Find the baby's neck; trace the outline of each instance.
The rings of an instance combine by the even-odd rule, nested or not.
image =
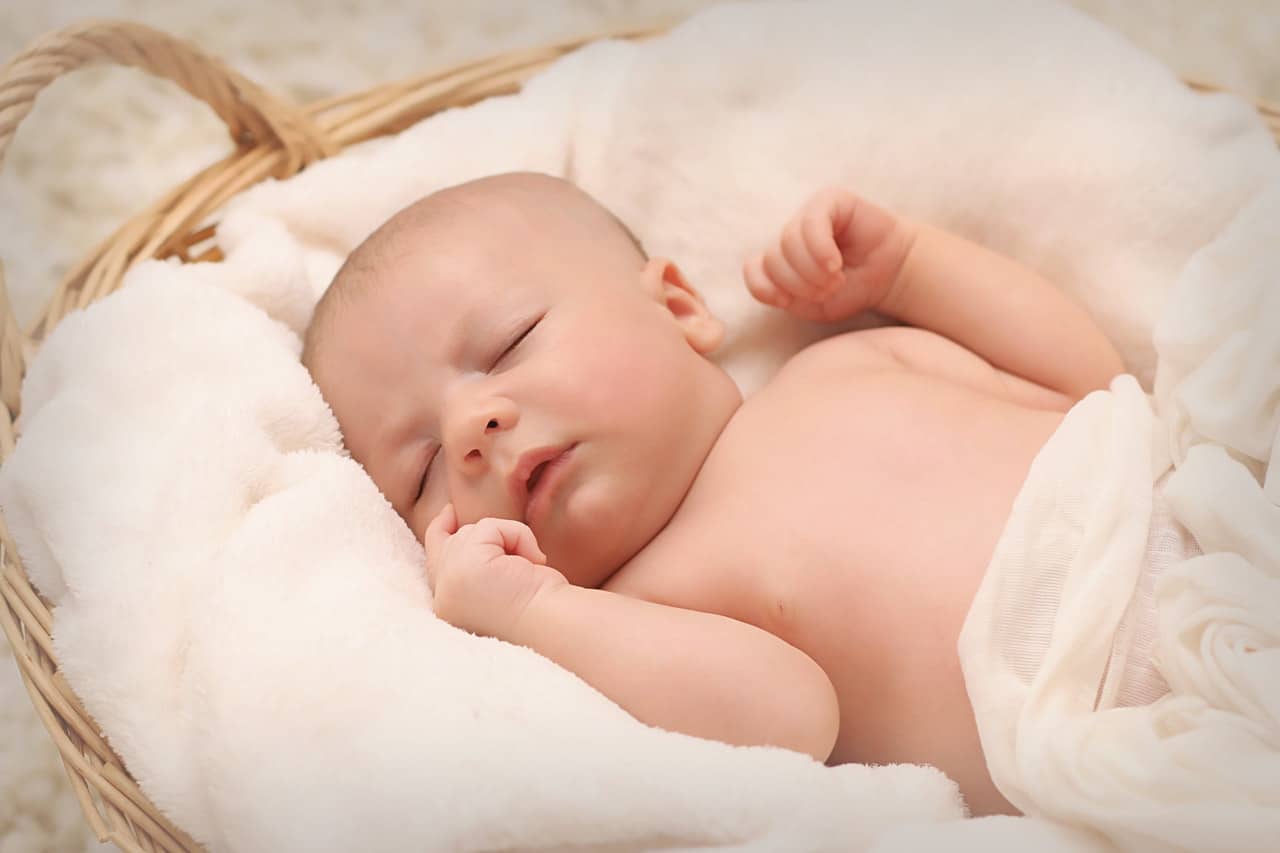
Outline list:
[[[697,509],[699,487],[707,468],[707,461],[713,458],[727,429],[742,406],[742,398],[736,395],[734,405],[726,408],[726,415],[689,487],[667,521],[649,541],[601,584],[602,588],[625,594],[635,594],[640,597],[639,583],[650,576],[653,569],[673,563],[695,567],[699,560],[714,558],[712,553],[703,554],[698,543],[709,544],[711,540],[699,522],[700,514]]]

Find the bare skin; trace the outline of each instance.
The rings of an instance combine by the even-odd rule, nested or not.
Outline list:
[[[480,188],[486,231],[454,207],[436,252],[407,248],[384,280],[340,310],[310,366],[341,424],[349,449],[425,543],[437,615],[462,628],[528,646],[576,673],[645,723],[731,743],[780,745],[828,762],[933,763],[957,781],[973,814],[1014,812],[989,779],[955,651],[960,627],[1030,464],[1072,403],[1123,370],[1118,355],[1086,314],[1031,271],[952,235],[900,219],[843,190],[821,191],[800,210],[772,248],[747,264],[743,278],[756,299],[811,320],[836,320],[874,308],[914,325],[827,338],[794,357],[765,389],[745,402],[708,356],[722,331],[674,263],[638,257],[587,204],[540,176],[503,176]]]
[[[680,607],[722,613],[770,632],[809,655],[832,680],[839,707],[839,732],[828,762],[933,763],[958,782],[974,814],[1013,812],[988,779],[955,648],[963,620],[1028,466],[1062,416],[1055,412],[1029,409],[929,376],[884,366],[879,370],[854,337],[813,347],[790,363],[764,391],[747,402],[726,428],[675,520],[607,586],[616,591]],[[699,572],[690,573],[680,555],[699,554]],[[786,487],[804,481],[804,490]]]

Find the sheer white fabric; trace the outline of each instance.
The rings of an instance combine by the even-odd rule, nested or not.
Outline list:
[[[1202,552],[1193,537],[1173,516],[1162,491],[1168,477],[1167,472],[1156,483],[1152,496],[1152,508],[1145,559],[1133,594],[1117,629],[1110,656],[1095,706],[1096,711],[1116,707],[1130,707],[1150,704],[1169,692],[1169,685],[1159,670],[1154,648],[1158,633],[1155,585],[1166,569]]]
[[[1137,381],[1126,375],[1075,406],[1032,465],[961,632],[959,654],[992,778],[1009,801],[1027,814],[1099,830],[1121,849],[1148,851],[1197,850],[1271,851],[1280,827],[1280,682],[1276,662],[1280,649],[1280,509],[1263,499],[1261,486],[1244,465],[1231,465],[1220,448],[1195,448],[1171,471],[1166,428],[1155,416]]]

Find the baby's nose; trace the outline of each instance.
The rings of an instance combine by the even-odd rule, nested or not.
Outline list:
[[[500,425],[497,419],[490,418],[487,422],[483,431],[482,435],[487,436],[493,431],[499,429]],[[477,446],[468,451],[465,458],[467,460],[478,459],[485,455],[481,448]],[[479,442],[467,442],[473,444],[479,444]]]
[[[508,400],[492,399],[478,405],[460,418],[453,439],[452,455],[465,470],[472,470],[485,463],[492,462],[494,444],[498,437],[515,426],[518,416],[514,406]]]

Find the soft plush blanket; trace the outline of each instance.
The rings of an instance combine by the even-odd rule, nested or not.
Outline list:
[[[418,544],[342,448],[334,420],[296,358],[312,304],[349,249],[394,211],[429,190],[490,172],[529,168],[569,176],[607,203],[656,254],[675,256],[732,329],[721,362],[751,391],[791,352],[829,330],[805,325],[752,305],[736,276],[744,256],[771,236],[797,202],[823,183],[843,183],[902,213],[949,227],[1026,261],[1090,306],[1162,409],[1179,461],[1216,442],[1252,456],[1243,469],[1261,479],[1275,438],[1275,341],[1265,351],[1272,373],[1251,372],[1251,354],[1266,342],[1218,332],[1258,309],[1234,288],[1274,275],[1275,243],[1238,238],[1241,220],[1280,225],[1280,214],[1254,201],[1280,180],[1280,158],[1248,105],[1228,97],[1192,95],[1163,67],[1071,10],[1022,0],[846,2],[736,6],[703,13],[655,43],[599,43],[562,60],[519,94],[460,109],[243,195],[230,207],[217,235],[228,260],[207,265],[142,264],[119,293],[62,323],[42,349],[23,387],[23,440],[0,475],[0,503],[34,581],[55,606],[55,642],[66,675],[152,799],[198,840],[217,850],[638,849],[915,850],[928,843],[958,849],[1104,850],[1126,837],[1099,835],[1088,814],[966,821],[953,784],[928,767],[826,767],[785,750],[735,748],[646,728],[575,677],[528,650],[465,634],[433,618]],[[1242,425],[1215,402],[1249,400],[1273,420]],[[1166,296],[1177,287],[1193,294],[1162,312]]]

